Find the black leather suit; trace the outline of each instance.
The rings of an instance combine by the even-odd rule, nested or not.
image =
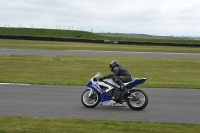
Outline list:
[[[124,67],[120,65],[119,66],[114,68],[112,72],[114,72],[108,75],[103,77],[105,79],[109,78],[113,78],[113,81],[119,84],[121,88],[122,89],[126,87],[122,84],[124,83],[132,81],[132,77],[128,70]]]

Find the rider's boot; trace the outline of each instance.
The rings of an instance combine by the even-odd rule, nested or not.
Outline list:
[[[122,96],[123,94],[123,97],[127,97],[129,95],[128,90],[124,85],[122,86],[121,87],[122,91],[123,90]]]

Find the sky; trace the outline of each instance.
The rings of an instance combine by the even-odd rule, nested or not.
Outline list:
[[[38,28],[56,29],[77,30],[81,30],[93,32],[98,33],[109,33],[126,33],[147,34],[151,35],[174,36],[200,36],[200,0],[0,0],[0,27],[15,27]]]

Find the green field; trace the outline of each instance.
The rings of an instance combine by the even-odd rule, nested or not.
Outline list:
[[[31,118],[11,117],[0,117],[0,133],[128,133],[126,132],[134,133],[165,133],[199,133],[200,131],[200,125],[196,124],[178,124],[160,123],[156,123],[134,122],[125,122],[110,120],[111,121],[91,120],[69,119],[63,119],[41,118]]]
[[[192,39],[188,40],[182,39],[165,39],[143,38],[131,38],[117,37],[113,37],[105,36],[94,33],[82,31],[70,30],[65,30],[47,29],[43,29],[25,28],[6,28],[0,27],[0,35],[9,35],[34,36],[38,36],[55,37],[59,37],[76,38],[80,36],[82,37],[80,38],[91,39],[98,39],[116,41],[129,41],[146,42],[162,42],[175,43],[192,44],[199,44],[200,46],[200,40],[196,40]]]
[[[110,60],[116,59],[122,64],[127,67],[132,74],[132,76],[140,78],[144,77],[148,78],[147,82],[141,85],[141,87],[172,88],[187,88],[200,89],[200,70],[199,72],[200,60],[198,59],[178,59],[156,58],[140,58],[118,57],[59,57],[61,56],[55,57],[29,56],[0,56],[0,82],[21,83],[39,84],[50,85],[76,85],[85,86],[90,78],[93,77],[99,70],[103,75],[110,74],[109,67],[108,68]]]
[[[164,52],[183,53],[200,53],[200,48],[198,47],[179,47],[161,46],[145,46],[133,45],[129,45],[109,44],[98,44],[88,43],[68,42],[62,42],[42,41],[32,41],[20,40],[16,40],[0,39],[0,48],[19,49],[39,49],[58,50],[88,50],[107,51],[120,51],[139,52]]]
[[[199,133],[200,129],[200,125],[196,124],[177,124],[161,123],[129,122],[124,122],[111,120],[109,121],[91,120],[69,119],[65,119],[35,118],[31,118],[11,117],[0,117],[0,133],[117,133],[125,133],[129,132],[146,133],[161,133],[159,132],[166,133]]]

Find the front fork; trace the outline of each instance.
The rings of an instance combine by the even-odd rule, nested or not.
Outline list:
[[[94,91],[93,89],[90,89],[88,97],[91,98],[92,95]]]

